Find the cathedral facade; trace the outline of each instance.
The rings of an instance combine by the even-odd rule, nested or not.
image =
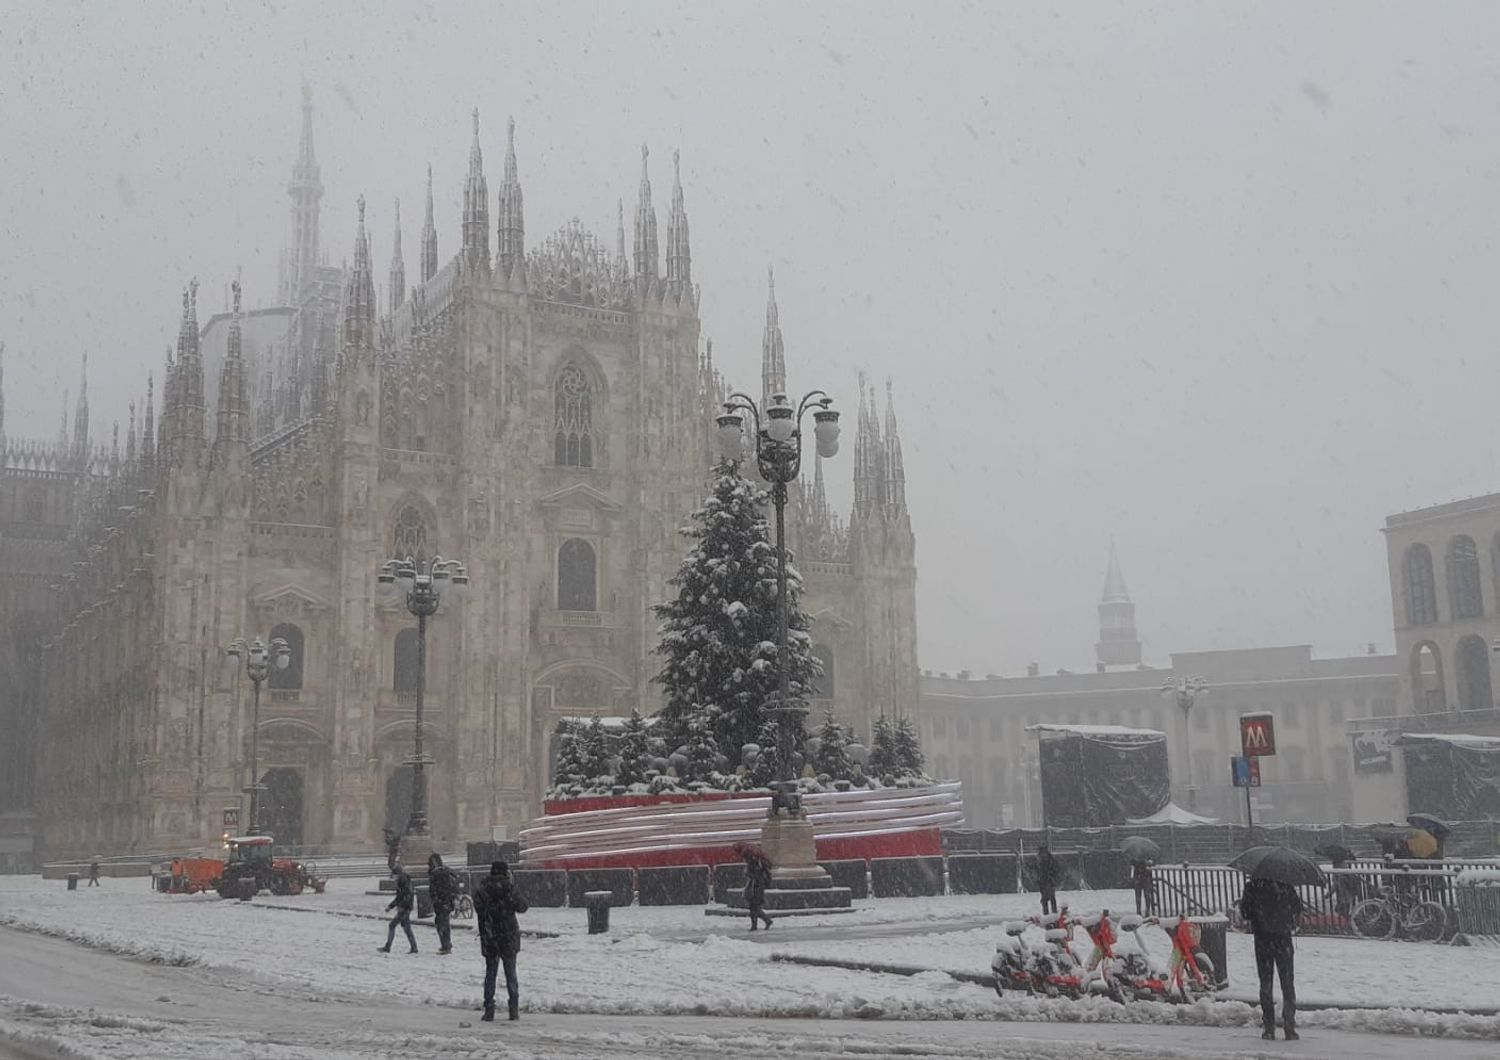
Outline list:
[[[0,484],[1,724],[15,734],[8,756],[39,763],[23,773],[7,760],[3,809],[31,811],[46,855],[172,851],[211,842],[249,781],[252,687],[223,651],[236,637],[283,637],[293,658],[264,688],[257,735],[262,824],[282,842],[322,850],[370,849],[407,818],[416,687],[415,618],[375,594],[378,568],[393,555],[462,560],[474,587],[465,603],[446,600],[428,625],[424,723],[433,836],[441,845],[514,830],[539,811],[552,733],[559,718],[655,711],[661,701],[653,604],[663,601],[685,546],[677,531],[706,493],[714,416],[727,389],[702,339],[683,188],[675,173],[662,239],[644,152],[630,247],[622,215],[613,253],[575,221],[529,248],[512,123],[496,199],[489,192],[476,113],[458,251],[441,261],[429,187],[416,281],[408,288],[398,226],[381,309],[362,198],[351,266],[334,269],[320,258],[312,105],[304,98],[302,140],[291,183],[292,228],[275,309],[245,312],[236,282],[231,310],[199,323],[196,285],[184,293],[178,342],[168,355],[158,420],[151,384],[122,444],[92,444],[82,393],[71,439],[7,445]],[[874,714],[917,709],[913,537],[905,503],[901,443],[888,392],[883,419],[862,379],[853,439],[854,507],[846,522],[829,509],[820,462],[794,493],[789,529],[825,674],[821,702],[864,736]],[[786,387],[783,341],[773,289],[763,339],[763,393]]]

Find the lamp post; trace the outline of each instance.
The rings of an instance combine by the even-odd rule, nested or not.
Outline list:
[[[406,761],[413,767],[412,807],[406,831],[406,835],[425,838],[428,834],[425,766],[432,760],[424,753],[423,735],[426,662],[426,631],[428,618],[437,612],[443,595],[450,592],[455,600],[462,600],[467,595],[469,580],[463,563],[435,556],[429,561],[420,561],[411,556],[385,561],[377,571],[377,589],[383,598],[390,599],[403,594],[406,610],[418,619],[418,644],[413,753]]]
[[[781,775],[771,813],[782,807],[794,814],[801,812],[792,762],[795,724],[807,709],[790,695],[788,664],[787,558],[785,544],[785,510],[789,484],[799,476],[802,453],[802,418],[812,409],[817,453],[828,458],[838,453],[839,413],[831,408],[832,399],[819,389],[805,395],[794,410],[785,393],[774,394],[763,411],[745,393],[731,393],[717,422],[721,456],[735,462],[753,453],[760,476],[770,484],[776,520],[777,578],[777,652],[778,692],[771,708],[779,713],[778,740]],[[744,413],[750,413],[754,428],[747,446],[744,430]]]
[[[249,769],[251,782],[244,790],[249,794],[248,835],[259,835],[259,793],[261,789],[258,768],[258,743],[259,709],[262,686],[269,677],[272,669],[284,670],[289,666],[291,653],[287,642],[281,638],[273,638],[268,646],[258,637],[249,642],[242,638],[236,638],[226,649],[226,659],[233,665],[243,664],[245,672],[253,687],[253,710]]]
[[[1197,697],[1207,694],[1209,690],[1207,682],[1200,676],[1185,676],[1164,682],[1162,689],[1163,697],[1175,701],[1182,714],[1182,740],[1188,807],[1189,811],[1196,810],[1196,791],[1193,781],[1189,718]]]

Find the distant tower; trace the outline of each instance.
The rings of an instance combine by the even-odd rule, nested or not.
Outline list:
[[[1098,607],[1100,626],[1100,639],[1096,647],[1097,659],[1102,666],[1135,666],[1141,664],[1141,644],[1136,631],[1135,610],[1122,575],[1115,547],[1112,541],[1107,572],[1101,601]]]
[[[304,83],[302,93],[302,125],[299,153],[288,190],[292,203],[292,244],[285,253],[282,263],[279,295],[282,305],[296,305],[318,262],[319,222],[319,206],[323,191],[314,149],[312,119],[313,109],[310,85]]]

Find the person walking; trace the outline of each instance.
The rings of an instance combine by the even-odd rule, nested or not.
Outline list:
[[[380,952],[389,953],[398,926],[403,929],[410,946],[409,953],[416,954],[418,949],[410,921],[410,917],[414,902],[414,890],[411,878],[401,863],[397,860],[392,867],[396,885],[395,896],[385,909],[395,912],[388,925],[388,936],[386,944],[378,948]]]
[[[1295,889],[1285,882],[1253,876],[1247,883],[1240,902],[1240,912],[1253,933],[1256,966],[1259,980],[1263,1025],[1262,1039],[1274,1041],[1276,1024],[1273,994],[1273,975],[1279,977],[1283,1004],[1283,1027],[1286,1040],[1297,1040],[1299,1036],[1295,1028],[1296,1009],[1293,958],[1293,932],[1303,911],[1303,904]]]
[[[1132,878],[1137,915],[1154,915],[1156,911],[1153,870],[1149,861],[1140,860],[1133,865]]]
[[[485,971],[482,1021],[493,1021],[497,972],[497,965],[503,965],[508,999],[509,1020],[519,1020],[519,993],[516,960],[520,945],[520,930],[516,914],[527,912],[528,903],[516,888],[506,862],[498,860],[492,863],[491,872],[478,887],[473,897],[482,954],[485,961]]]
[[[87,886],[93,887],[101,885],[100,880],[100,863],[99,856],[95,855],[91,862],[89,869],[89,878]]]
[[[434,851],[428,857],[428,877],[429,891],[434,913],[434,921],[440,944],[438,955],[447,955],[451,953],[451,916],[457,901],[459,890],[459,881],[456,873],[444,864],[440,855]]]
[[[1047,844],[1041,844],[1038,849],[1037,860],[1037,877],[1041,898],[1042,914],[1056,913],[1058,909],[1056,894],[1057,885],[1061,877],[1061,869]]]
[[[771,881],[772,867],[768,857],[756,847],[741,843],[737,848],[746,865],[746,883],[743,892],[750,918],[750,930],[755,931],[762,920],[767,930],[772,924],[772,919],[764,913],[765,893]]]

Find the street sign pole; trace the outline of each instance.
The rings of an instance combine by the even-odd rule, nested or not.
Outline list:
[[[1245,795],[1245,817],[1247,830],[1253,828],[1253,817],[1250,786],[1247,784],[1244,789]]]

